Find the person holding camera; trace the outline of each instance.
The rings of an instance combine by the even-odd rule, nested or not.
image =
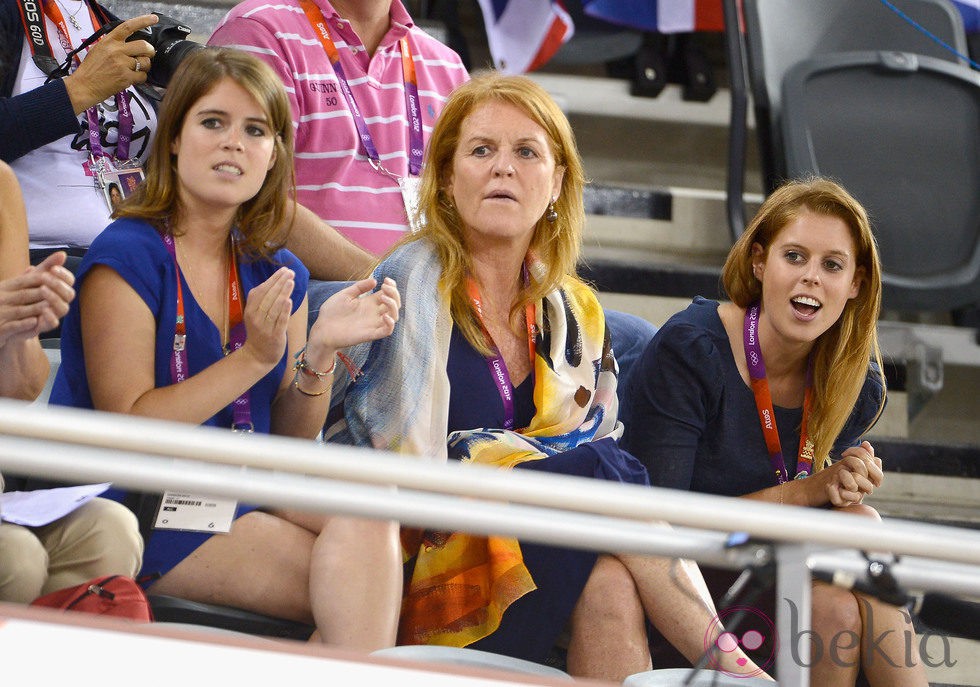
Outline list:
[[[0,11],[0,157],[14,169],[25,196],[32,248],[49,249],[84,247],[106,226],[111,210],[102,189],[116,170],[141,168],[157,121],[151,91],[144,85],[156,49],[143,38],[130,40],[134,33],[157,24],[158,18],[151,14],[125,20],[86,46],[87,39],[118,20],[93,0],[1,0]]]
[[[94,0],[0,0],[0,159],[11,164],[24,191],[30,228],[31,262],[36,263],[55,250],[64,249],[79,257],[109,222],[112,209],[105,190],[118,172],[140,175],[156,126],[155,106],[160,94],[149,86],[165,87],[174,69],[186,56],[202,46],[183,40],[186,29],[167,16],[148,14],[121,22]],[[367,270],[374,259],[302,205],[296,205],[295,238],[288,242],[306,263],[311,257],[302,247],[315,246],[318,277],[347,280]],[[26,49],[33,59],[21,60]],[[104,30],[90,45],[81,46]],[[69,59],[68,53],[82,48]]]

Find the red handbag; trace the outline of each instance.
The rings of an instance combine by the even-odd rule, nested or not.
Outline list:
[[[34,600],[30,605],[48,607],[129,619],[142,622],[153,622],[153,615],[146,595],[134,579],[120,575],[112,575],[96,578],[80,585],[59,590],[42,596]]]

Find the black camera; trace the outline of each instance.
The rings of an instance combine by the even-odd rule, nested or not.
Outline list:
[[[191,33],[191,29],[183,25],[176,20],[160,13],[153,12],[159,19],[157,24],[135,31],[126,41],[145,40],[154,47],[155,51],[147,77],[147,82],[152,85],[165,88],[168,84],[178,66],[188,54],[205,47],[192,41],[186,40],[186,36]]]

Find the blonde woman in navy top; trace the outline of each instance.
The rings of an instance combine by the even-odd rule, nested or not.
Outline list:
[[[876,422],[886,398],[876,331],[881,299],[881,269],[866,210],[841,187],[826,179],[789,182],[771,194],[728,256],[721,278],[731,302],[719,303],[699,298],[667,322],[648,347],[635,374],[632,407],[623,444],[647,466],[653,485],[809,507],[829,507],[874,518],[879,514],[861,501],[883,483],[882,461],[862,436]],[[904,632],[913,630],[899,609],[848,591],[816,582],[813,591],[813,626],[824,647],[811,670],[813,685],[854,685],[860,670],[873,686],[926,685],[922,663],[905,666]],[[874,637],[893,629],[878,646],[892,661],[884,660],[875,647],[866,644],[873,623]],[[854,633],[839,642],[836,657],[828,648],[840,632]]]

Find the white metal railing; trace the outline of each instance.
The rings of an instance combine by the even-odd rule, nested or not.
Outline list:
[[[796,601],[799,627],[808,627],[810,570],[859,572],[866,563],[855,552],[859,550],[901,556],[890,568],[896,579],[907,588],[980,596],[980,532],[923,523],[876,521],[815,509],[805,509],[715,496],[525,471],[498,471],[452,463],[441,465],[376,451],[263,435],[239,436],[225,430],[75,409],[37,406],[0,399],[0,469],[70,482],[111,482],[123,488],[148,491],[179,490],[229,497],[265,505],[397,520],[411,526],[504,535],[573,548],[682,557],[721,567],[739,568],[776,558],[778,597]],[[792,658],[787,642],[781,642],[776,664],[784,685],[808,685],[806,645]],[[743,531],[751,537],[747,545],[729,546],[729,534]],[[789,626],[780,603],[777,627]]]

